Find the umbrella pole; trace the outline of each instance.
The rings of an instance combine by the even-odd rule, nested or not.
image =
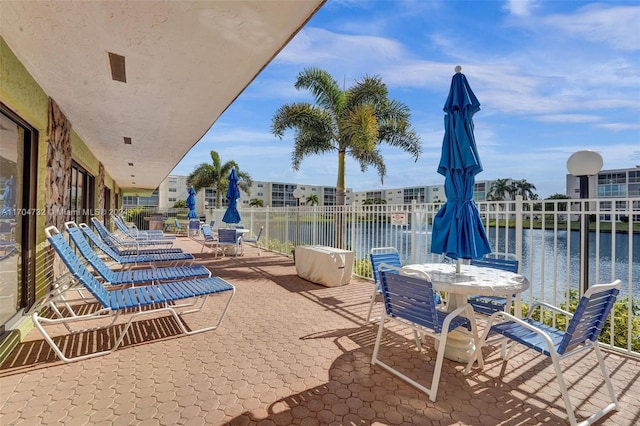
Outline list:
[[[460,273],[460,269],[461,261],[460,259],[456,259],[456,274],[459,274]]]

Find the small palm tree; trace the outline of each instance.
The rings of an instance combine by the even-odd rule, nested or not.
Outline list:
[[[215,151],[210,151],[212,164],[203,163],[196,168],[187,178],[187,186],[192,186],[197,191],[204,188],[214,188],[216,199],[216,207],[221,208],[222,194],[226,194],[228,186],[228,176],[234,167],[238,176],[238,185],[241,190],[250,195],[250,189],[253,182],[249,174],[244,172],[240,171],[238,164],[234,161],[228,161],[222,165],[219,154]]]
[[[264,204],[262,199],[254,198],[252,198],[249,203],[250,207],[264,207]]]
[[[305,205],[314,206],[319,204],[319,202],[317,194],[311,194],[305,198]]]
[[[504,201],[507,194],[511,194],[511,186],[509,182],[510,179],[496,179],[491,185],[487,199],[494,201]]]
[[[523,179],[513,182],[513,194],[522,196],[524,200],[533,199],[538,196],[533,192],[536,188],[536,186],[526,181],[526,179]]]

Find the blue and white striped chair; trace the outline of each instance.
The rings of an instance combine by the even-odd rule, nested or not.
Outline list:
[[[113,352],[121,345],[128,330],[135,319],[141,316],[167,312],[175,319],[175,323],[184,334],[188,335],[217,329],[226,315],[228,308],[235,293],[235,287],[219,277],[212,277],[108,290],[86,268],[76,255],[63,236],[55,226],[44,229],[49,242],[77,282],[90,292],[95,299],[101,306],[99,310],[86,314],[76,313],[64,293],[76,289],[72,286],[64,288],[54,287],[33,312],[32,319],[34,324],[57,355],[65,362],[71,362],[103,355]],[[45,330],[46,325],[62,324],[73,333],[103,329],[113,325],[121,315],[131,315],[121,328],[116,328],[112,347],[98,352],[85,353],[85,345],[67,345],[62,349]],[[208,325],[198,329],[188,328],[183,322],[183,315],[200,311],[210,295],[227,292],[230,294],[218,319]],[[73,330],[71,325],[85,321],[93,321],[106,318],[111,320],[109,324],[85,330]],[[63,315],[56,305],[61,300],[69,311],[68,315]],[[41,316],[44,307],[49,307],[53,317]],[[69,356],[69,351],[76,352]]]
[[[464,304],[450,313],[437,309],[436,294],[433,289],[430,277],[425,272],[408,270],[382,263],[379,267],[381,290],[384,301],[384,310],[382,314],[372,357],[372,364],[379,365],[427,394],[431,401],[436,401],[437,393],[443,361],[445,346],[449,332],[459,327],[464,327],[471,332],[477,348],[479,341],[473,310],[469,304]],[[383,332],[387,318],[413,328],[419,352],[421,349],[418,336],[424,334],[433,337],[437,347],[437,355],[430,389],[424,386],[408,376],[380,360],[378,356]],[[475,360],[473,356],[467,366],[467,372]],[[481,352],[478,361],[480,366],[484,366]]]
[[[494,313],[490,318],[475,355],[481,354],[480,350],[490,335],[502,336],[511,346],[504,359],[505,367],[516,343],[519,343],[544,355],[550,357],[553,364],[568,416],[571,425],[576,425],[577,421],[563,376],[560,361],[579,353],[592,349],[596,354],[603,378],[612,401],[580,424],[591,424],[609,412],[618,408],[618,401],[599,346],[598,339],[610,313],[619,292],[621,281],[617,280],[609,284],[594,285],[585,292],[573,314],[547,303],[539,302],[532,305],[527,317],[522,319],[502,311]],[[542,323],[532,318],[532,314],[537,308],[556,314],[564,315],[569,318],[566,331]],[[585,361],[585,357],[581,356],[577,361]]]

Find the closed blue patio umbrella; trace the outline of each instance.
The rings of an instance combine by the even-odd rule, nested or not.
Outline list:
[[[492,251],[477,208],[473,200],[475,176],[483,170],[478,154],[473,131],[473,115],[480,110],[480,103],[472,91],[460,67],[456,67],[456,74],[453,76],[449,95],[444,107],[445,115],[445,132],[440,163],[437,172],[445,176],[445,193],[448,201],[440,208],[434,220],[432,234],[431,252],[442,254],[455,259],[468,259],[479,258]]]
[[[193,187],[188,188],[188,194],[189,194],[186,200],[186,204],[189,210],[187,217],[190,219],[194,219],[198,218],[198,216],[195,209],[196,209],[196,193]]]
[[[228,224],[236,224],[240,222],[241,218],[239,213],[237,209],[237,200],[240,196],[240,191],[238,185],[238,179],[237,174],[234,167],[231,171],[229,177],[229,181],[227,193],[226,195],[228,200],[228,206],[222,219],[222,221]]]

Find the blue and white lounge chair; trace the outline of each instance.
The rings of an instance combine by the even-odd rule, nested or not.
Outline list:
[[[526,318],[519,318],[503,311],[499,311],[491,315],[476,352],[481,358],[481,349],[488,337],[495,334],[504,338],[512,346],[504,358],[504,368],[516,342],[551,358],[571,426],[576,425],[577,421],[563,376],[560,361],[577,354],[590,350],[595,352],[611,401],[579,425],[591,424],[618,407],[618,401],[598,343],[598,339],[616,300],[621,284],[620,279],[608,284],[600,284],[592,286],[585,292],[573,314],[547,303],[539,302],[533,304]],[[558,315],[565,315],[569,320],[565,331],[532,319],[532,314],[538,309]],[[589,358],[581,355],[574,361],[583,362]],[[591,387],[595,384],[590,380],[586,387]],[[590,389],[581,392],[588,397]],[[574,384],[573,388],[578,389],[580,385]]]
[[[94,233],[88,225],[82,223],[78,225],[88,239],[96,247],[113,260],[121,265],[129,267],[141,263],[147,263],[170,262],[174,266],[183,265],[187,262],[192,263],[194,259],[193,255],[181,251],[164,253],[146,253],[122,255],[114,250],[103,241],[99,236]],[[180,250],[178,249],[164,249],[167,250]]]
[[[115,237],[107,230],[105,226],[98,221],[92,219],[92,222],[102,241],[114,251],[121,255],[152,254],[181,253],[184,252],[179,248],[172,248],[163,243],[158,244],[150,243],[152,244],[133,242],[125,242]]]
[[[128,237],[134,239],[142,240],[157,239],[166,239],[171,240],[175,239],[175,236],[166,236],[162,230],[139,230],[135,224],[129,227],[125,221],[122,217],[118,215],[113,215],[113,222],[120,231]]]
[[[183,266],[112,271],[93,250],[85,238],[82,232],[75,222],[66,222],[65,227],[72,241],[85,260],[90,264],[94,271],[98,273],[107,283],[116,285],[121,284],[157,283],[165,281],[199,277],[210,277],[211,273],[208,269],[201,265],[193,266]]]
[[[54,227],[48,227],[45,231],[49,242],[75,279],[91,293],[101,307],[97,312],[86,314],[77,314],[72,310],[69,316],[63,316],[55,305],[67,290],[58,290],[36,307],[32,315],[34,324],[57,355],[66,363],[104,355],[115,351],[122,343],[126,334],[134,320],[142,316],[168,312],[175,320],[175,324],[186,335],[217,329],[226,315],[229,306],[235,292],[235,287],[219,277],[215,277],[109,290],[100,283],[85,267],[77,257],[60,232]],[[73,333],[77,333],[107,328],[114,324],[121,314],[131,315],[122,329],[114,338],[113,346],[109,349],[91,353],[82,353],[69,356],[65,351],[85,351],[87,346],[82,345],[60,348],[45,329],[46,325],[62,324]],[[200,311],[211,294],[228,293],[229,297],[219,317],[213,324],[194,330],[187,327],[182,320],[183,315]],[[71,330],[72,324],[104,318],[112,320],[106,325],[86,330]],[[48,306],[55,317],[51,318],[40,314]],[[65,300],[65,306],[72,307],[69,300]]]
[[[110,232],[104,224],[98,219],[95,217],[91,219],[93,226],[104,241],[113,248],[117,250],[137,250],[135,251],[163,248],[170,248],[173,244],[174,240],[165,239],[153,240],[147,240],[133,239],[126,236],[120,236],[115,233]]]
[[[382,263],[379,268],[381,291],[384,301],[384,310],[381,317],[371,362],[374,365],[379,365],[427,394],[431,401],[436,401],[446,342],[449,332],[459,327],[463,327],[470,331],[477,347],[479,340],[473,310],[470,305],[466,304],[449,313],[436,309],[436,299],[430,278],[426,273],[419,271],[408,271],[398,267]],[[411,328],[414,332],[418,346],[418,351],[421,351],[418,334],[426,334],[433,337],[437,348],[437,356],[430,388],[427,388],[390,365],[381,361],[378,356],[380,349],[382,335],[387,319],[393,320]],[[483,360],[480,352],[479,365],[483,367]],[[473,356],[467,367],[469,368],[475,360]]]

